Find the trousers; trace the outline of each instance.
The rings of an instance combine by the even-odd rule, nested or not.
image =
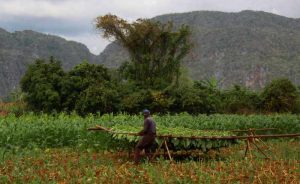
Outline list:
[[[144,135],[140,141],[138,143],[135,148],[134,155],[134,160],[135,164],[138,164],[140,162],[141,156],[141,152],[144,148],[146,156],[150,161],[151,157],[151,148],[153,145],[155,141],[155,135],[151,134],[149,135]]]

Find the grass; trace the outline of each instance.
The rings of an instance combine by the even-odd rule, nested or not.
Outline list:
[[[97,152],[89,149],[81,150],[68,148],[34,149],[23,149],[13,153],[8,153],[0,163],[0,183],[113,183],[215,183],[298,183],[300,180],[300,141],[278,140],[280,141],[268,141],[267,144],[270,148],[272,153],[272,159],[265,159],[260,155],[257,154],[253,159],[247,158],[243,159],[243,145],[238,145],[231,148],[222,149],[217,160],[214,156],[202,158],[195,160],[186,159],[173,162],[160,158],[152,163],[145,162],[137,166],[132,164],[132,158],[124,155],[118,152],[98,151]]]

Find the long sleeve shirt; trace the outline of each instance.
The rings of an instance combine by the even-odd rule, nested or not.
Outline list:
[[[156,124],[152,118],[149,117],[145,119],[144,122],[144,129],[140,132],[138,133],[141,135],[155,135],[156,133]]]

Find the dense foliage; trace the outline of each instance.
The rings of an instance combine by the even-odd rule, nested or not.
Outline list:
[[[227,90],[225,90],[222,94],[222,110],[227,113],[239,113],[256,112],[260,111],[262,109],[261,106],[262,101],[260,96],[258,92],[251,91],[243,87],[236,85],[231,89]]]
[[[62,104],[63,108],[69,112],[75,110],[80,114],[92,113],[96,113],[97,111],[109,113],[117,110],[114,103],[118,100],[117,95],[114,84],[112,81],[107,68],[106,68],[101,65],[95,65],[84,62],[82,64],[78,65],[67,73],[63,80],[63,84],[61,89],[62,99],[63,99]]]
[[[193,81],[182,75],[180,76],[178,86],[171,85],[164,89],[156,90],[150,88],[144,89],[134,83],[135,82],[125,80],[118,75],[118,71],[113,71],[108,69],[101,65],[95,65],[84,62],[67,72],[60,67],[60,63],[51,58],[49,62],[38,60],[30,66],[22,80],[21,86],[24,93],[19,96],[24,96],[29,108],[35,111],[52,112],[70,112],[75,111],[81,115],[85,115],[89,113],[110,113],[127,112],[131,114],[136,114],[146,107],[155,113],[174,113],[187,112],[193,114],[233,113],[246,114],[266,112],[287,112],[300,113],[300,91],[288,79],[281,79],[275,80],[264,88],[262,92],[256,92],[237,85],[230,89],[222,90],[218,88],[217,82],[214,78],[204,81]]]
[[[61,83],[65,73],[61,67],[60,62],[55,60],[52,56],[48,64],[42,60],[36,60],[34,64],[29,66],[27,72],[23,77],[21,81],[21,86],[22,90],[26,93],[25,97],[28,104],[31,108],[40,110],[41,111],[49,112],[54,111],[59,111],[63,109],[61,105],[62,101],[61,96]]]
[[[262,101],[264,109],[268,111],[283,112],[290,112],[294,110],[295,108],[297,97],[297,90],[296,88],[289,80],[285,79],[278,79],[280,80],[276,80],[272,81],[269,85],[267,85],[262,93]]]
[[[175,32],[172,23],[161,24],[160,22],[147,19],[138,19],[137,21],[130,23],[114,15],[108,14],[108,15],[97,17],[96,22],[96,28],[102,31],[104,38],[113,38],[122,44],[127,50],[130,56],[130,61],[121,66],[121,70],[127,80],[132,80],[143,88],[162,89],[167,87],[174,82],[177,82],[180,75],[180,68],[182,60],[188,53],[191,47],[191,44],[189,40],[190,31],[187,26],[182,26]]]
[[[100,65],[96,65],[85,62],[78,65],[70,71],[66,72],[61,68],[60,62],[51,57],[49,62],[45,62],[44,60],[36,60],[34,64],[30,65],[28,70],[21,81],[21,88],[24,93],[25,91],[25,100],[29,106],[29,108],[35,111],[52,112],[57,112],[64,111],[68,112],[75,111],[82,115],[89,113],[104,112],[108,113],[120,110],[116,107],[118,99],[118,94],[112,81],[108,69]]]

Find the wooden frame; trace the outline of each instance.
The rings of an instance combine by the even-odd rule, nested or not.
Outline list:
[[[189,139],[194,139],[215,140],[234,140],[232,139],[241,140],[245,140],[246,144],[245,150],[244,157],[247,157],[248,151],[251,159],[253,158],[252,152],[251,154],[252,146],[250,145],[254,145],[255,148],[267,158],[269,159],[270,157],[269,158],[265,152],[255,143],[257,142],[261,142],[267,146],[262,140],[264,138],[275,138],[296,137],[300,137],[300,133],[292,134],[285,134],[263,135],[258,135],[257,136],[256,131],[263,130],[279,130],[276,128],[269,128],[251,129],[252,128],[245,130],[230,130],[233,132],[245,132],[249,135],[243,136],[185,136],[163,135],[156,135],[157,138],[162,138],[163,140],[152,157],[151,158],[153,160],[158,153],[161,148],[164,147],[167,151],[168,156],[171,161],[173,160],[167,144],[168,140],[172,138]],[[87,130],[94,131],[105,131],[109,133],[118,134],[124,134],[134,136],[143,136],[136,133],[128,132],[114,132],[109,129],[99,126],[98,126],[94,128],[90,128]]]

